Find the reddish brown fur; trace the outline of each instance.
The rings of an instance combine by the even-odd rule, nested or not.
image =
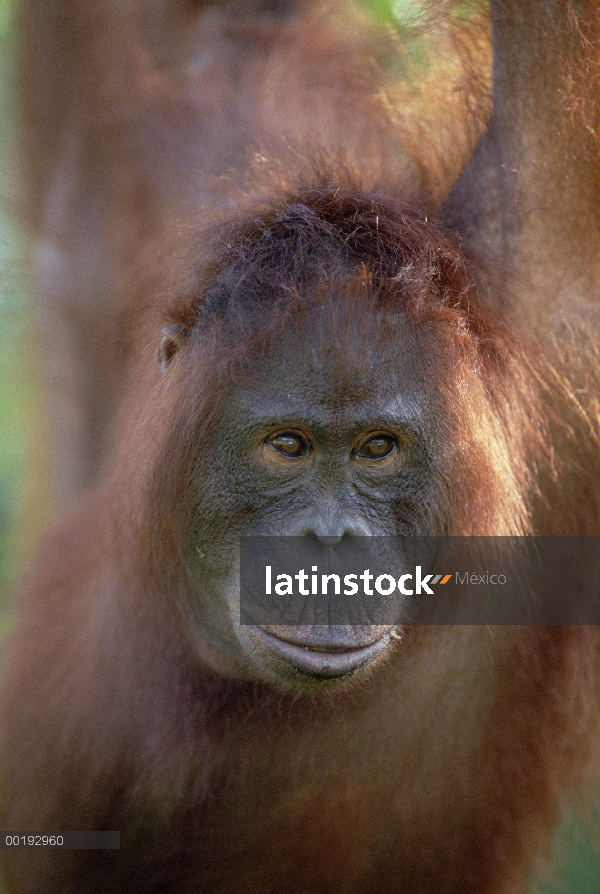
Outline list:
[[[237,209],[212,210],[208,228],[196,225],[196,189],[211,190],[206,168],[190,178],[186,162],[209,151],[199,142],[207,109],[235,116],[228,79],[256,77],[256,69],[305,51],[301,23],[274,24],[258,15],[243,27],[255,36],[245,45],[220,46],[214,65],[223,78],[194,107],[192,126],[184,124],[186,105],[173,102],[172,61],[186,59],[186,7],[164,27],[164,40],[148,26],[146,44],[160,63],[149,77],[148,60],[131,34],[145,34],[142,6],[81,4],[65,10],[74,41],[49,37],[45,64],[62,72],[52,100],[56,120],[28,105],[54,158],[67,151],[58,121],[72,119],[74,107],[108,93],[83,140],[88,155],[65,175],[77,203],[103,193],[91,169],[117,174],[100,218],[110,222],[100,264],[103,284],[119,278],[138,248],[142,258],[123,287],[108,287],[112,307],[128,307],[125,355],[134,357],[104,474],[73,517],[48,541],[22,592],[2,693],[0,827],[21,829],[116,828],[122,831],[122,852],[11,853],[4,862],[8,894],[100,891],[372,894],[506,894],[523,890],[544,855],[565,803],[590,766],[598,722],[598,631],[590,627],[407,628],[386,659],[345,688],[293,692],[262,679],[233,679],[214,671],[213,654],[185,612],[193,596],[188,557],[197,498],[199,454],[234,385],[275,344],[324,305],[331,310],[326,336],[341,342],[353,325],[377,331],[400,310],[448,366],[438,391],[447,396],[447,453],[440,458],[441,498],[423,517],[436,532],[464,534],[598,534],[597,349],[557,330],[551,339],[534,339],[501,317],[481,285],[489,280],[487,229],[466,247],[479,261],[472,272],[456,235],[427,220],[438,196],[417,197],[423,184],[404,167],[370,157],[402,137],[350,66],[318,56],[322,69],[366,116],[348,136],[345,164],[321,146],[296,175],[281,173],[298,155],[288,145],[280,158],[230,178]],[[154,355],[163,325],[180,326],[178,349],[166,375],[161,377]],[[82,265],[73,280],[90,277],[72,220],[90,237],[79,210],[66,215],[69,251]],[[449,203],[456,221],[460,194],[481,205],[479,172],[468,169]],[[31,158],[35,194],[51,194],[43,158]],[[156,166],[168,155],[171,133],[178,156],[165,192]],[[185,218],[172,243],[161,235],[163,212]],[[24,13],[46,16],[58,27],[57,6],[29,1]],[[287,107],[292,119],[304,101],[302,67]],[[137,65],[135,83],[148,88],[146,99],[126,86],[131,73],[121,60]],[[206,135],[218,147],[224,132],[245,135],[240,121]],[[330,126],[336,140],[349,117],[343,108]],[[35,62],[25,72],[43,106]],[[356,358],[338,349],[340,377]],[[564,4],[551,0],[558,34]]]
[[[245,356],[263,342],[265,319],[278,330],[295,310],[284,302],[293,276],[280,247],[277,267],[270,259],[287,231],[289,261],[302,258],[303,244],[331,254],[330,271],[343,245],[352,264],[364,264],[370,277],[358,289],[357,307],[398,304],[422,324],[436,320],[451,340],[458,377],[470,382],[473,422],[506,458],[490,467],[469,442],[464,408],[456,408],[463,440],[456,470],[471,463],[461,491],[454,471],[444,510],[454,533],[529,532],[534,522],[527,507],[534,465],[545,461],[537,441],[523,440],[519,420],[540,413],[530,384],[531,362],[519,359],[519,348],[480,311],[474,286],[455,247],[420,217],[382,198],[311,191],[257,223],[256,213],[208,240],[226,251],[208,258],[166,295],[166,318],[190,329],[205,305],[212,327],[186,336],[198,344],[180,358],[173,377],[143,381],[132,402],[139,408],[116,462],[114,478],[85,504],[74,523],[54,540],[31,583],[4,697],[4,763],[5,827],[120,828],[128,866],[138,835],[155,844],[125,884],[126,864],[95,858],[112,891],[124,884],[137,890],[335,891],[508,891],[523,879],[540,844],[555,822],[562,792],[586,763],[595,716],[597,641],[596,631],[583,629],[411,629],[398,653],[349,694],[305,700],[256,684],[222,679],[199,663],[178,607],[189,599],[182,547],[188,540],[195,454]],[[90,856],[62,854],[51,869],[48,855],[19,854],[8,863],[9,891],[53,891],[52,872],[60,872],[60,891],[96,889]],[[228,288],[219,302],[213,283],[226,263],[233,283],[237,265],[248,272],[239,290]],[[501,487],[510,469],[526,507],[519,509]],[[319,294],[307,261],[298,268],[309,276],[297,296]],[[27,677],[28,707],[22,712],[23,677]],[[265,292],[272,297],[267,308],[254,303]],[[86,720],[75,704],[95,706]],[[413,266],[407,279],[398,278],[409,259]],[[240,335],[251,341],[241,356]],[[217,383],[206,395],[201,380]]]

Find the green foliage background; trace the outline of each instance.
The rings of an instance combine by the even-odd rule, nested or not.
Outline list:
[[[10,22],[11,0],[0,0],[0,633],[7,614],[2,611],[8,586],[22,566],[22,543],[27,540],[27,527],[35,526],[35,518],[30,518],[24,525],[22,508],[26,497],[36,445],[36,402],[39,385],[36,381],[35,353],[30,346],[30,310],[23,237],[18,225],[16,172],[18,164],[15,154],[11,92],[10,55],[12,44]],[[554,883],[534,885],[535,891],[545,894],[600,894],[600,854],[591,847],[589,839],[578,822],[565,822],[557,848],[557,860],[560,870]],[[414,8],[410,0],[362,0],[374,16],[400,28],[411,20]],[[29,498],[27,512],[30,517],[36,503]],[[467,15],[470,3],[464,3]]]
[[[20,543],[22,539],[19,511],[24,501],[27,473],[32,452],[31,421],[35,399],[34,362],[28,363],[27,355],[31,353],[29,333],[28,298],[22,236],[18,226],[16,169],[18,160],[15,156],[11,82],[11,55],[10,0],[0,0],[0,605],[9,583],[19,569]]]

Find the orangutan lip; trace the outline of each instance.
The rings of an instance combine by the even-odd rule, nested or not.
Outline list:
[[[257,627],[257,631],[268,646],[297,670],[305,674],[325,678],[333,678],[343,676],[351,673],[366,663],[380,651],[388,642],[390,638],[390,632],[386,633],[381,639],[365,647],[350,648],[344,651],[323,651],[322,646],[316,649],[309,646],[303,646],[290,643],[272,635]]]

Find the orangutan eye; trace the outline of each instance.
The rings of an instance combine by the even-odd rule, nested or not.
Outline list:
[[[392,436],[386,435],[376,435],[365,442],[358,448],[355,454],[357,458],[365,460],[380,460],[390,455],[396,448],[396,440]]]
[[[283,456],[294,459],[306,456],[309,452],[309,446],[305,439],[294,433],[283,433],[269,440],[268,442],[272,448]]]

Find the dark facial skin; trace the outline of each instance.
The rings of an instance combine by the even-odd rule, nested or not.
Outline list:
[[[198,609],[202,620],[204,657],[223,673],[255,679],[259,676],[303,686],[326,680],[339,681],[380,659],[394,638],[390,627],[248,627],[239,624],[238,544],[240,536],[306,536],[331,544],[345,537],[435,533],[424,526],[424,507],[435,499],[437,458],[442,454],[442,398],[435,387],[437,358],[431,353],[431,335],[406,319],[382,320],[374,316],[369,332],[354,329],[351,317],[335,331],[326,318],[305,326],[293,322],[269,347],[247,381],[233,389],[199,467],[198,515],[192,548],[192,572],[197,583]],[[215,507],[208,515],[202,507]]]

